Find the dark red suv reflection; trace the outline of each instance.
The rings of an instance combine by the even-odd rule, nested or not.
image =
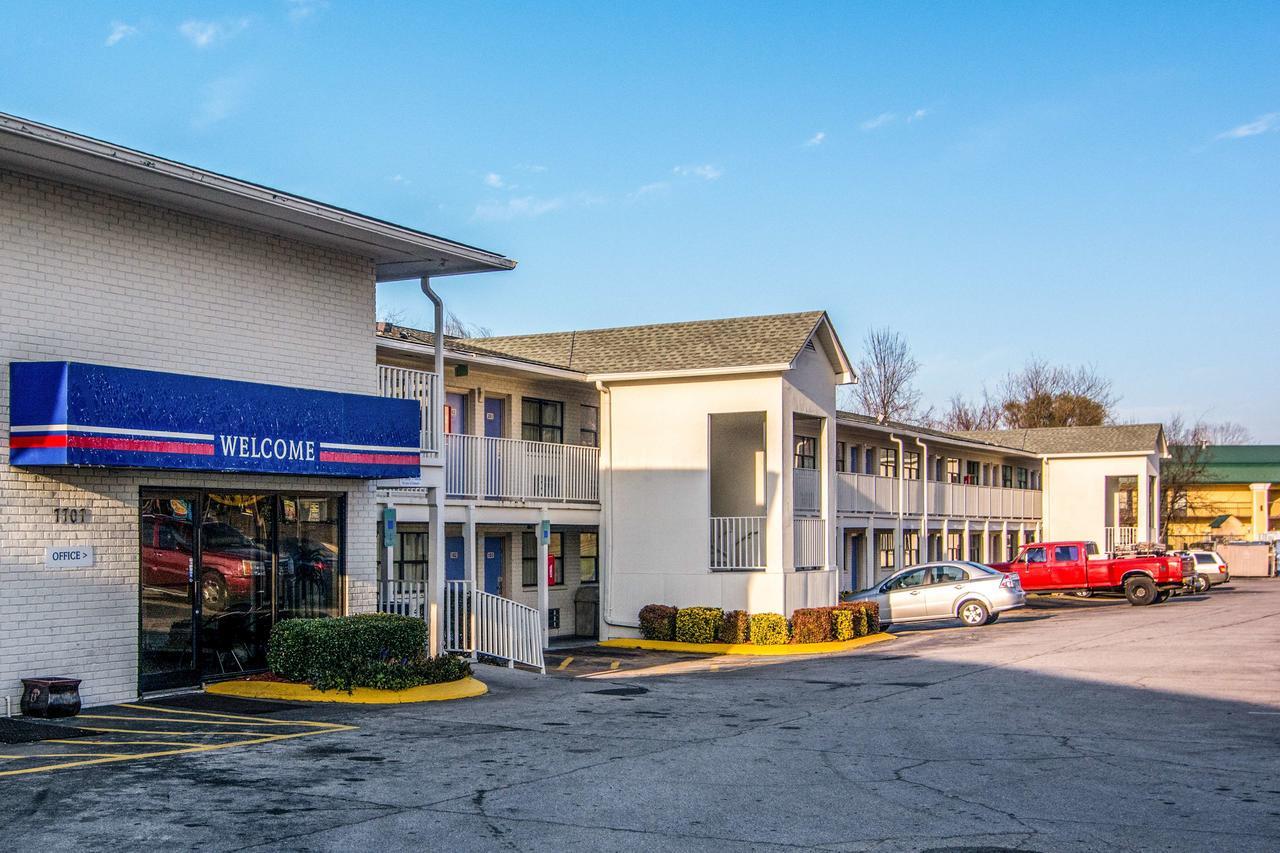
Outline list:
[[[270,553],[232,526],[224,523],[211,522],[203,525],[200,588],[203,608],[207,611],[219,611],[236,601],[251,602],[255,592],[261,590],[271,558]],[[142,582],[146,586],[185,592],[193,566],[192,523],[187,520],[145,513],[142,518]]]

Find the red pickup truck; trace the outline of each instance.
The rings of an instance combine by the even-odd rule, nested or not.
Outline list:
[[[1015,559],[1006,563],[992,564],[993,568],[1018,575],[1023,589],[1029,594],[1068,593],[1104,593],[1123,594],[1132,605],[1145,605],[1162,602],[1194,577],[1194,565],[1188,567],[1178,555],[1162,555],[1108,558],[1101,556],[1096,543],[1085,541],[1063,541],[1024,544]]]

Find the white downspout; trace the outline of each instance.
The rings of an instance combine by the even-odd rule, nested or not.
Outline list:
[[[921,448],[921,495],[922,499],[921,510],[921,534],[923,538],[924,562],[929,562],[928,548],[929,538],[928,522],[929,518],[929,496],[928,492],[929,468],[927,444],[921,441],[918,437],[914,437],[915,444]]]
[[[904,526],[906,499],[905,490],[905,467],[904,463],[905,449],[904,441],[891,433],[888,438],[898,446],[897,460],[898,486],[898,514],[895,548],[895,571],[901,570],[905,561],[905,533]]]

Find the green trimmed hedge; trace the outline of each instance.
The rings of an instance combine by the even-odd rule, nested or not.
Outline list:
[[[724,612],[718,636],[718,642],[732,644],[743,644],[748,642],[750,616],[743,610],[732,610]]]
[[[356,687],[397,690],[414,686],[457,680],[471,674],[468,662],[446,655],[431,659],[426,653],[427,629],[422,619],[385,614],[363,614],[336,618],[284,619],[273,627],[269,640],[267,662],[272,673],[290,681],[310,684],[318,690],[342,689],[349,692]]]
[[[650,604],[641,609],[639,615],[640,627],[643,638],[651,640],[671,641],[675,638],[675,623],[678,611],[675,607],[657,604]]]
[[[719,608],[703,607],[679,608],[675,620],[675,641],[687,643],[713,643],[718,636],[723,618],[723,611]]]
[[[777,613],[761,613],[750,616],[750,641],[757,645],[782,645],[788,642],[789,635],[788,624],[786,618]]]

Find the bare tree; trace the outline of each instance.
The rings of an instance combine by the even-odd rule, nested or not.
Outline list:
[[[380,307],[377,313],[377,318],[379,322],[383,322],[395,326],[403,326],[406,321],[406,313],[403,309],[399,308]]]
[[[858,384],[852,387],[854,404],[858,410],[881,421],[908,420],[915,415],[922,396],[914,384],[920,365],[912,356],[905,337],[887,328],[869,330],[864,340],[864,353],[857,365]]]
[[[1032,358],[1021,371],[1009,374],[1003,382],[1000,392],[1000,407],[1005,428],[1029,428],[1063,426],[1088,426],[1099,425],[1111,420],[1113,407],[1117,400],[1110,381],[1090,367],[1071,368],[1051,365],[1043,359]]]
[[[457,338],[480,338],[492,336],[491,328],[478,324],[470,324],[466,322],[451,310],[447,312],[444,331],[446,335]]]
[[[1252,436],[1249,430],[1243,425],[1236,422],[1228,421],[1214,424],[1202,424],[1204,437],[1209,445],[1238,445],[1249,444],[1252,440]]]
[[[1174,414],[1165,422],[1164,429],[1170,457],[1162,461],[1160,470],[1161,490],[1161,538],[1166,541],[1170,522],[1191,517],[1203,517],[1217,514],[1219,507],[1202,497],[1192,486],[1204,483],[1211,445],[1244,444],[1251,440],[1249,430],[1237,422],[1208,423],[1202,420],[1189,424],[1181,414]]]
[[[953,395],[949,401],[947,409],[943,416],[930,425],[949,431],[989,430],[1001,428],[1003,420],[1003,412],[999,403],[995,401],[984,387],[980,398],[971,402],[959,394]]]

